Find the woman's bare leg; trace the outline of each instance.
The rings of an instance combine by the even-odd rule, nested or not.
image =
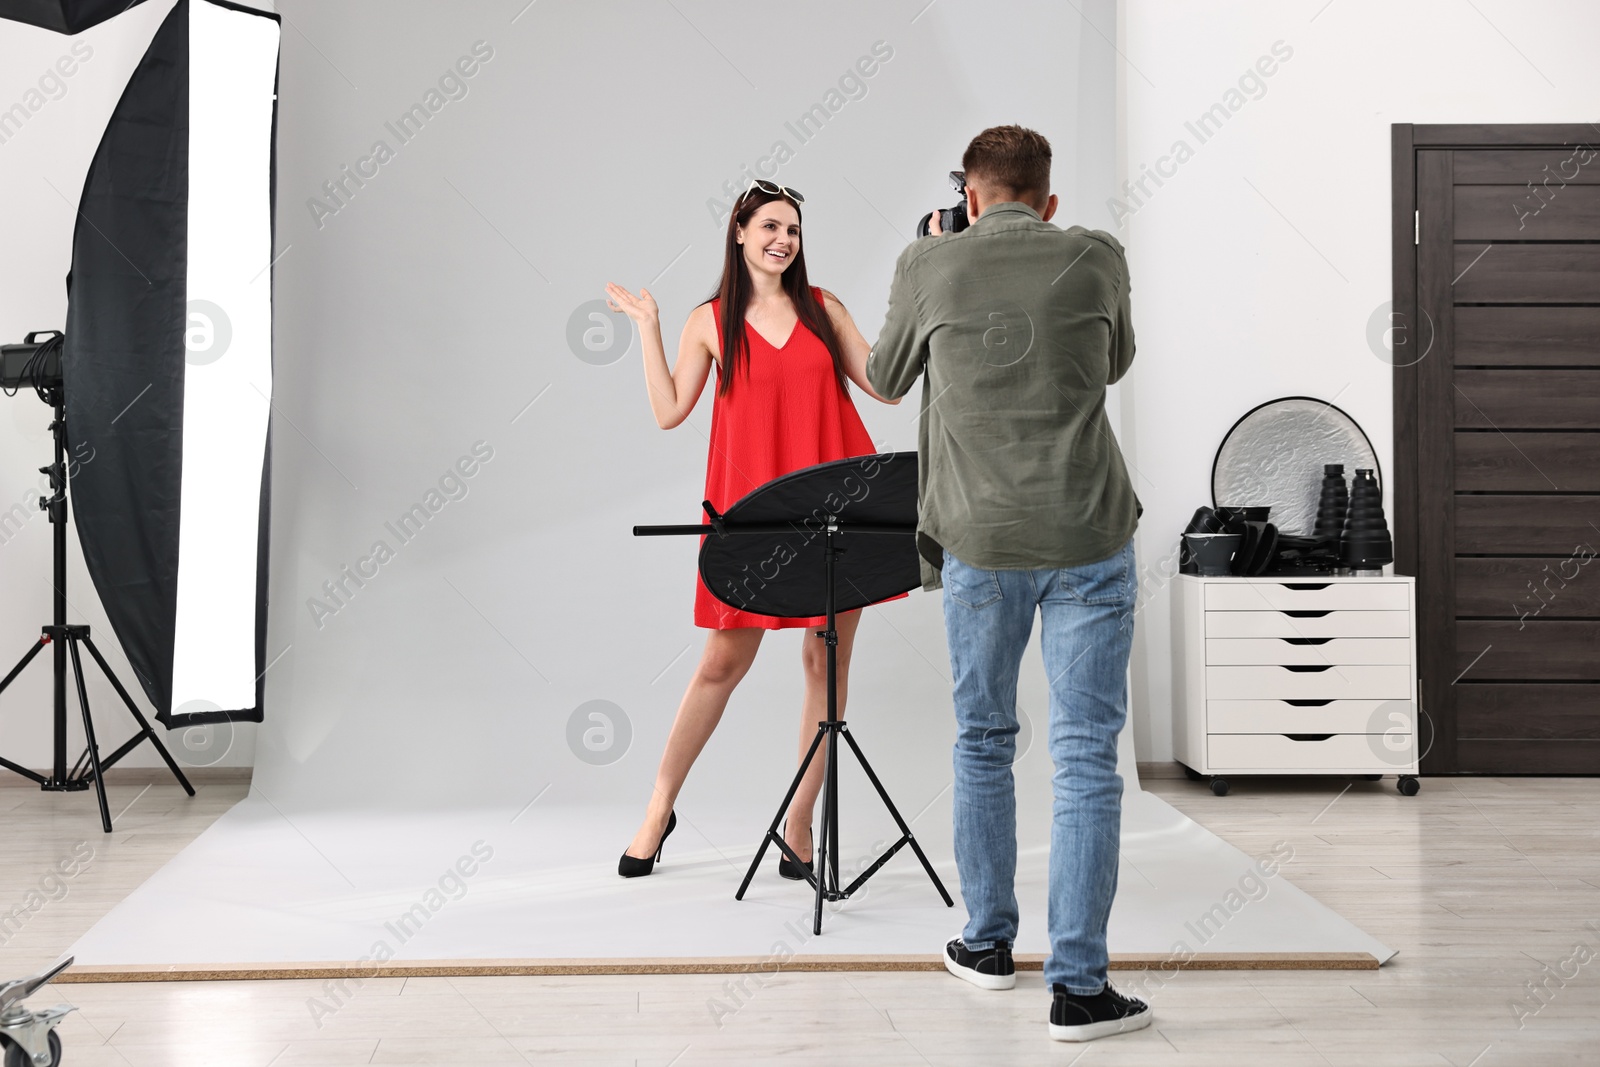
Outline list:
[[[655,787],[644,821],[626,852],[641,859],[653,856],[686,776],[715,728],[735,687],[751,667],[765,630],[756,626],[713,631],[709,634],[698,667],[685,692],[660,761]]]
[[[803,759],[817,733],[817,723],[827,718],[826,644],[808,630],[801,650],[805,682],[805,694],[802,709],[799,743],[799,759]],[[785,840],[804,861],[812,857],[811,823],[816,801],[822,786],[826,760],[824,748],[813,760],[790,806]],[[837,715],[844,718],[851,654],[862,611],[858,609],[836,615],[837,645]]]

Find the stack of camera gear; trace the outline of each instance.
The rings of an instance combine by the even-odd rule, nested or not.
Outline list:
[[[1319,495],[1317,515],[1311,536],[1280,535],[1279,540],[1279,553],[1273,573],[1295,575],[1336,573],[1342,565],[1340,556],[1342,532],[1349,507],[1349,494],[1343,474],[1343,464],[1325,464]]]
[[[1322,573],[1342,568],[1351,574],[1377,576],[1384,565],[1393,561],[1392,542],[1383,510],[1381,492],[1371,468],[1357,468],[1353,482],[1347,487],[1343,464],[1325,464],[1314,530],[1312,538],[1293,538],[1288,540],[1309,543],[1298,547],[1303,561]]]
[[[1325,464],[1313,534],[1309,536],[1283,534],[1265,520],[1267,508],[1199,507],[1184,532],[1240,534],[1242,550],[1235,554],[1231,571],[1236,576],[1299,576],[1343,573],[1371,576],[1380,575],[1384,566],[1393,561],[1392,540],[1383,510],[1381,490],[1371,469],[1358,467],[1352,484],[1347,485],[1342,464]],[[1199,573],[1197,565],[1185,552],[1180,558],[1180,573]]]
[[[1382,504],[1382,494],[1371,469],[1357,468],[1350,488],[1349,501],[1338,544],[1340,562],[1355,575],[1379,576],[1383,566],[1393,561],[1393,546]],[[1342,483],[1342,465],[1337,470]]]

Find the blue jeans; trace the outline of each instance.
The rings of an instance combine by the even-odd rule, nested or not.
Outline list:
[[[1050,690],[1048,745],[1054,766],[1047,925],[1051,948],[1043,973],[1047,984],[1061,983],[1073,994],[1094,995],[1107,981],[1106,931],[1118,876],[1122,779],[1117,772],[1117,740],[1126,718],[1126,674],[1132,640],[1137,579],[1132,538],[1108,559],[1083,566],[1030,570],[984,570],[967,565],[946,551],[943,564],[944,604],[958,731],[954,752],[954,841],[962,895],[970,918],[961,936],[970,950],[985,951],[1001,940],[1015,943],[1019,918],[1014,886],[1017,852],[1013,764],[1018,727],[1016,696],[1020,662],[1038,609],[1042,618],[1042,654]]]

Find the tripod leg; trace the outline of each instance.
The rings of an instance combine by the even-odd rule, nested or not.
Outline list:
[[[837,778],[836,774],[838,750],[837,737],[843,724],[838,724],[836,728],[828,730],[828,741],[824,782],[824,819],[823,832],[817,840],[816,867],[817,879],[813,935],[821,934],[823,905],[828,896],[830,869],[832,873],[832,888],[837,890]]]
[[[106,798],[105,787],[92,720],[76,638],[67,637],[68,644],[76,687],[84,724],[88,753],[92,768],[104,833],[113,832]]]
[[[903,835],[903,839],[913,850],[947,906],[953,908],[953,900],[902,817],[852,735],[845,729],[843,733],[854,754]]]
[[[88,636],[84,636],[82,640],[99,666],[158,752],[173,774],[189,796],[195,796],[194,789],[156,733],[154,729],[136,705]]]
[[[4,691],[9,685],[45,646],[48,642],[42,637],[33,644],[16,665],[0,682],[0,692]],[[49,779],[0,756],[0,767],[20,775],[41,785],[45,785]]]
[[[0,756],[0,767],[15,773],[43,786],[49,779]]]
[[[819,729],[790,786],[735,896],[735,900],[741,900],[761,863],[768,845],[775,840],[790,860],[801,866],[798,856],[783,841],[778,829],[819,747],[825,728],[819,723]]]
[[[14,679],[48,643],[42,636],[28,651],[6,677],[0,681],[0,692],[4,691]]]
[[[838,760],[839,752],[838,735],[846,733],[845,724],[841,720],[829,742],[827,770],[829,786],[827,801],[828,816],[826,832],[829,838],[828,861],[829,888],[836,896],[840,887],[839,860],[841,849],[840,836]]]

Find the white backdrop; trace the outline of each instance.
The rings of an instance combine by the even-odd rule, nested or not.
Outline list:
[[[716,282],[723,229],[706,204],[782,140],[792,154],[776,177],[806,194],[805,230],[810,278],[840,295],[870,339],[881,321],[893,264],[921,210],[955,200],[944,180],[971,136],[986,125],[1020,121],[1052,138],[1065,220],[1104,202],[1114,168],[1112,4],[1090,5],[1098,31],[1067,5],[1030,3],[997,20],[979,3],[809,4],[789,15],[740,3],[385,3],[286,3],[279,156],[273,611],[265,725],[259,736],[256,787],[285,807],[611,801],[645,803],[667,729],[704,643],[692,620],[694,540],[632,538],[632,524],[695,521],[703,486],[711,394],[682,428],[663,434],[648,413],[637,340],[621,332],[608,352],[572,347],[568,331],[611,280],[658,296],[670,355],[687,314]],[[863,622],[848,715],[900,804],[915,813],[947,787],[952,727],[939,598],[917,593]],[[771,634],[685,791],[686,806],[753,797],[776,807],[798,733],[800,632]],[[915,398],[894,409],[857,397],[880,449],[915,448]],[[608,750],[590,754],[580,739],[596,700],[615,728]],[[415,535],[399,529],[401,516],[435,489],[437,509]],[[1035,654],[1022,702],[1040,720],[1047,704]],[[419,130],[400,125],[415,103],[437,106]],[[799,126],[814,104],[831,110],[821,128]],[[382,540],[394,557],[362,565]],[[359,586],[340,574],[346,566],[372,574]],[[342,605],[322,589],[344,580]],[[449,477],[464,456],[471,478]]]

